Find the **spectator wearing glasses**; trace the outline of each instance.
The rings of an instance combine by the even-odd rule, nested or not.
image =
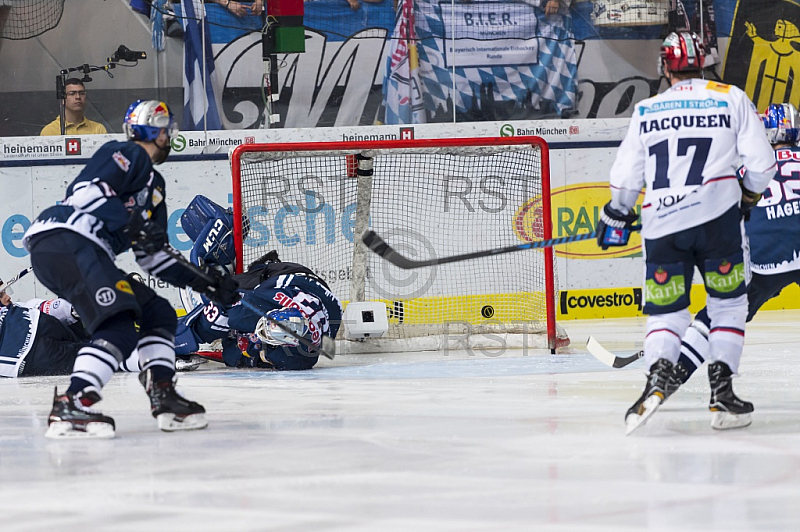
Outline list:
[[[102,134],[108,133],[106,129],[102,124],[85,118],[84,112],[87,101],[87,93],[84,83],[80,80],[76,78],[71,78],[65,81],[65,115],[66,121],[65,134],[70,135],[79,135]],[[45,126],[40,133],[41,136],[50,136],[61,135],[61,130],[60,117],[55,117],[57,118]]]

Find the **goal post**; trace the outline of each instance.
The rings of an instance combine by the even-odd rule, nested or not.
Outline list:
[[[364,231],[371,228],[402,254],[420,260],[552,238],[548,146],[540,137],[475,138],[243,144],[231,151],[236,269],[240,273],[254,260],[275,248],[282,260],[302,263],[321,277],[345,305],[351,301],[381,301],[386,304],[390,328],[388,335],[359,342],[366,350],[389,351],[454,348],[461,345],[489,349],[501,347],[555,348],[569,344],[567,335],[556,323],[557,276],[553,249],[545,248],[413,270],[400,270],[369,251],[360,240]]]

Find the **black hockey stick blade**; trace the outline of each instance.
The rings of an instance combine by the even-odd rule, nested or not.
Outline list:
[[[643,357],[644,353],[642,350],[630,356],[624,357],[615,355],[606,349],[592,336],[589,336],[587,343],[587,350],[596,358],[608,366],[615,368],[622,368]]]
[[[413,269],[480,258],[518,251],[552,247],[557,245],[593,239],[597,237],[596,232],[575,235],[534,242],[529,242],[517,245],[445,257],[415,261],[401,255],[396,251],[379,235],[373,231],[369,230],[362,237],[362,241],[369,249],[389,262],[402,269]],[[642,226],[634,226],[630,230],[640,230]]]

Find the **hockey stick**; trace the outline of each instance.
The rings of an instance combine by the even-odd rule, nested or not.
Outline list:
[[[372,251],[401,269],[413,269],[491,256],[530,249],[549,248],[557,245],[593,239],[597,237],[597,232],[587,233],[534,242],[530,242],[518,245],[432,259],[415,261],[401,255],[388,244],[378,234],[370,230],[365,232],[362,238],[363,243]],[[634,226],[629,229],[636,231],[640,230],[642,226]]]
[[[622,368],[643,357],[645,351],[641,350],[629,357],[623,357],[615,355],[606,349],[591,335],[588,339],[586,347],[590,354],[605,364],[614,368]]]
[[[15,283],[30,272],[32,271],[32,266],[30,266],[25,269],[19,272],[16,276],[11,278],[6,285],[0,278],[0,293],[4,292]]]
[[[314,354],[318,351],[327,358],[332,360],[335,356],[336,352],[334,339],[326,335],[322,334],[322,345],[318,346],[311,341],[297,334],[282,323],[270,317],[260,309],[251,303],[242,298],[238,301],[248,309],[266,319],[294,338],[301,344],[308,349],[308,354]],[[196,275],[209,284],[213,284],[215,281],[211,276],[194,264],[189,261],[181,254],[169,246],[164,246],[163,251],[189,269]]]

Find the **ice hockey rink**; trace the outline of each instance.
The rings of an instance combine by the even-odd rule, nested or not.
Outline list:
[[[0,527],[4,532],[41,530],[300,531],[633,531],[793,531],[800,530],[800,366],[798,356],[800,311],[762,312],[748,328],[737,393],[755,403],[754,424],[748,428],[718,433],[709,427],[707,374],[702,370],[633,435],[624,436],[623,414],[644,386],[643,360],[622,369],[610,369],[591,357],[583,347],[589,334],[614,351],[630,353],[642,346],[643,319],[563,322],[573,341],[563,353],[508,351],[496,356],[465,352],[345,355],[302,374],[231,370],[213,362],[180,377],[179,390],[208,407],[208,430],[173,434],[158,432],[136,375],[116,375],[106,389],[102,410],[117,420],[116,440],[53,441],[43,438],[54,385],[64,386],[68,377],[0,380]]]

